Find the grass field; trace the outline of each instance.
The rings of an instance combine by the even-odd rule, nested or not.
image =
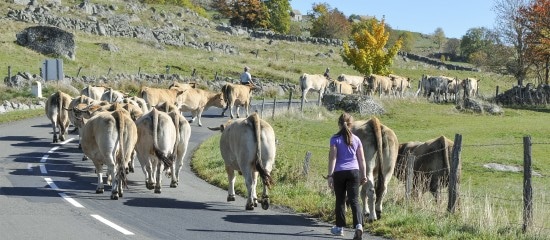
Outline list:
[[[550,204],[548,193],[550,182],[547,177],[550,173],[550,130],[546,124],[549,109],[545,107],[528,109],[505,108],[505,115],[497,116],[458,112],[452,104],[433,104],[421,99],[382,101],[388,113],[379,117],[383,123],[395,131],[400,141],[424,141],[443,135],[451,139],[457,134],[463,135],[461,202],[458,213],[454,215],[447,214],[445,200],[436,205],[428,193],[417,202],[404,201],[404,185],[393,179],[386,199],[383,219],[367,226],[370,232],[397,239],[548,239],[550,235]],[[164,74],[166,65],[179,66],[184,70],[173,68],[172,73],[188,77],[195,68],[200,79],[212,80],[217,72],[219,76],[237,78],[244,65],[250,66],[253,77],[275,82],[297,82],[301,73],[323,73],[328,66],[333,76],[342,73],[360,75],[351,67],[346,65],[339,56],[340,47],[278,41],[269,44],[269,40],[222,34],[214,30],[216,26],[206,27],[188,24],[194,19],[177,19],[173,23],[198,34],[195,41],[228,43],[239,49],[239,54],[231,55],[186,47],[162,46],[138,39],[101,36],[74,31],[77,48],[75,61],[64,59],[64,71],[67,76],[76,76],[80,68],[80,76],[103,76],[109,81],[108,70],[113,74],[137,74],[138,70],[148,74]],[[303,114],[298,112],[283,113],[269,120],[274,127],[279,142],[277,160],[274,172],[276,185],[272,191],[272,203],[291,207],[295,210],[329,221],[333,220],[333,197],[321,175],[326,174],[329,137],[336,132],[336,119],[340,112],[329,112],[323,109],[307,108]],[[18,72],[38,73],[43,59],[50,58],[14,43],[16,34],[32,24],[0,18],[0,71],[4,77],[10,67],[12,75]],[[484,72],[449,71],[413,61],[405,61],[397,57],[392,68],[395,74],[412,78],[414,91],[422,74],[448,76],[461,78],[474,77],[480,80],[481,98],[490,99],[498,86],[503,90],[509,89],[515,82],[513,77]],[[533,229],[529,234],[521,235],[522,213],[522,174],[496,171],[482,167],[489,162],[522,167],[523,155],[522,137],[532,136],[533,170],[542,175],[533,179],[535,205]],[[228,186],[218,145],[219,134],[203,143],[193,159],[193,166],[198,175],[221,187]],[[29,98],[29,88],[11,89],[0,83],[0,100],[37,101]],[[43,96],[47,96],[59,88],[76,96],[83,83],[74,83],[70,85],[44,84]],[[0,123],[41,115],[43,110],[12,112],[0,115]],[[153,27],[150,10],[135,14],[141,20],[134,23]],[[23,6],[0,1],[0,15],[6,16],[9,9],[19,9]],[[308,175],[303,174],[303,161],[307,151],[313,152]],[[421,53],[434,48],[426,37],[416,45]],[[115,4],[121,13],[126,13],[125,2],[101,0],[97,3]],[[121,51],[111,52],[101,50],[99,43],[115,44]],[[178,8],[155,6],[159,12],[182,11]],[[136,86],[116,86],[127,92],[135,92]],[[244,193],[242,178],[238,177],[238,192]],[[63,1],[66,6],[76,5],[77,1]],[[67,11],[64,16],[81,16]],[[371,116],[356,116],[356,119],[365,119]],[[323,53],[325,57],[317,57],[317,53]],[[259,50],[258,57],[251,52]]]
[[[453,215],[446,212],[446,189],[443,190],[443,200],[436,204],[431,194],[425,194],[419,201],[407,202],[404,195],[404,185],[394,178],[385,201],[384,218],[366,226],[368,230],[378,235],[401,239],[547,239],[550,233],[548,192],[550,183],[546,176],[550,173],[550,147],[550,129],[543,127],[548,113],[540,110],[523,110],[505,109],[505,116],[476,115],[459,113],[451,104],[435,104],[420,100],[382,100],[389,113],[379,117],[384,124],[394,130],[400,142],[415,141],[424,141],[444,135],[451,139],[457,134],[462,134],[463,144],[461,157],[462,171],[459,211]],[[340,112],[331,112],[321,109],[309,109],[302,115],[297,112],[279,115],[273,119],[268,119],[274,128],[278,140],[276,166],[273,174],[277,183],[270,195],[273,203],[290,207],[296,211],[309,214],[327,221],[334,221],[333,208],[334,199],[322,176],[326,174],[328,151],[328,138],[338,130],[336,122]],[[497,171],[483,167],[484,164],[495,163],[521,167],[523,159],[523,139],[526,135],[532,137],[533,170],[543,176],[533,178],[534,200],[534,213],[533,232],[525,235],[521,233],[522,221],[523,174]],[[201,145],[192,160],[193,167],[198,174],[213,184],[226,188],[227,182],[223,162],[218,149],[219,134]],[[307,151],[313,152],[307,177],[303,173],[304,159]],[[241,194],[245,193],[242,177],[238,177],[238,189]],[[371,116],[355,116],[356,119],[366,119]]]

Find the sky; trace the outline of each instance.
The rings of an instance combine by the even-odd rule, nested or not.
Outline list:
[[[313,3],[328,3],[332,9],[336,8],[348,17],[352,14],[373,16],[380,20],[384,15],[386,24],[390,25],[393,29],[424,33],[425,34],[433,34],[437,28],[442,28],[447,38],[456,38],[460,39],[469,29],[473,28],[484,27],[489,29],[493,29],[496,18],[493,8],[494,0],[290,0],[291,8],[298,10],[304,15],[311,11]]]

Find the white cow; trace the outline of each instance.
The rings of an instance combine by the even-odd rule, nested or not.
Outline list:
[[[171,117],[167,114],[156,109],[152,108],[150,112],[144,115],[135,122],[138,129],[138,141],[135,148],[136,152],[146,179],[146,188],[153,189],[155,193],[161,193],[161,170],[168,169],[174,164],[174,159],[176,155],[177,135],[176,128]]]
[[[46,115],[52,124],[53,132],[53,143],[57,143],[58,140],[64,141],[66,136],[69,125],[69,119],[68,108],[71,102],[72,98],[71,96],[59,90],[50,96],[49,96],[46,102],[45,111]],[[59,128],[59,140],[58,138],[57,128]]]
[[[478,80],[474,78],[467,78],[463,80],[462,80],[461,84],[462,86],[465,90],[465,97],[476,97],[478,93],[478,90],[479,80]]]
[[[328,84],[328,79],[324,76],[320,74],[308,74],[304,73],[300,78],[300,85],[302,93],[302,97],[306,103],[307,102],[308,102],[306,96],[310,89],[319,92],[319,98],[322,99],[323,94],[325,91]]]
[[[339,82],[340,81],[346,82],[353,86],[355,90],[355,92],[360,93],[364,92],[363,91],[363,86],[364,78],[363,76],[359,76],[342,74],[337,78]]]
[[[88,120],[83,119],[84,123],[81,140],[82,149],[83,153],[93,161],[98,179],[98,185],[96,189],[96,193],[104,193],[104,188],[102,174],[103,165],[107,165],[107,175],[108,177],[107,184],[112,184],[108,181],[113,180],[112,187],[111,199],[117,200],[118,198],[123,196],[123,188],[126,183],[126,170],[131,159],[134,148],[137,141],[137,131],[136,126],[126,110],[120,108],[112,112],[101,112],[96,114]]]
[[[89,97],[95,100],[101,100],[101,98],[103,94],[107,89],[106,87],[100,86],[94,86],[88,85],[88,86],[82,89],[81,91],[81,95],[84,95]]]
[[[179,109],[175,105],[166,103],[161,103],[154,107],[159,110],[165,112],[170,116],[174,124],[176,131],[176,148],[175,163],[171,167],[172,180],[170,186],[174,188],[179,184],[179,174],[184,162],[184,157],[188,148],[190,136],[191,136],[191,128],[189,123],[180,113]]]
[[[239,171],[244,177],[248,192],[247,201],[245,207],[246,210],[253,210],[257,205],[257,196],[256,192],[257,176],[259,174],[263,182],[263,192],[261,202],[263,209],[269,209],[269,198],[267,188],[273,185],[272,179],[270,174],[274,163],[276,154],[275,135],[273,128],[265,121],[260,118],[256,112],[248,117],[234,120],[229,120],[227,123],[216,128],[208,128],[215,131],[221,130],[220,148],[221,154],[224,160],[229,184],[227,201],[235,201],[235,192],[234,188],[235,178],[235,171]]]
[[[406,90],[411,88],[410,79],[411,78],[408,78],[392,74],[387,75],[389,76],[392,82],[392,90],[394,95],[403,98]]]
[[[121,102],[124,100],[125,96],[122,92],[115,90],[111,88],[107,88],[102,95],[100,99],[102,101],[106,101],[111,103],[116,102]]]

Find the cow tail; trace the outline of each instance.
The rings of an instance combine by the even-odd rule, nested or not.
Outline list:
[[[375,189],[376,193],[377,196],[381,196],[384,186],[384,182],[383,184],[384,179],[383,172],[383,163],[382,165],[383,159],[383,138],[382,133],[381,124],[378,118],[374,117],[372,117],[372,125],[376,143],[376,164],[378,167],[378,175],[377,182],[375,185],[376,191]]]
[[[127,177],[125,173],[125,169],[124,160],[131,156],[127,156],[124,147],[125,139],[124,134],[126,126],[125,127],[125,122],[123,118],[121,110],[115,110],[113,116],[115,120],[119,137],[119,148],[118,153],[115,154],[115,162],[118,169],[116,177],[120,181],[119,183],[123,188],[127,188]]]
[[[59,123],[60,130],[61,128],[61,122],[62,104],[61,92],[59,89],[56,93],[56,95],[52,98],[51,105],[56,107],[57,112],[57,116],[55,120],[58,125]],[[61,134],[61,131],[60,132]]]
[[[167,156],[161,151],[160,150],[158,146],[158,138],[157,134],[159,117],[158,109],[157,111],[155,107],[151,110],[154,111],[152,115],[153,115],[153,146],[155,154],[160,161],[163,162],[165,169],[169,169],[173,163],[173,154],[168,154],[168,156]]]
[[[229,109],[230,105],[230,104],[232,101],[232,97],[229,91],[229,84],[225,84],[227,85],[222,86],[221,90],[225,103],[226,101],[226,106],[223,111],[222,115],[224,114],[227,109]]]
[[[90,97],[91,97],[91,85],[88,85],[87,88],[87,96]]]
[[[113,102],[113,89],[111,88],[109,88],[109,102],[113,103],[111,102]]]
[[[256,156],[254,162],[256,169],[259,173],[262,179],[263,184],[269,188],[273,185],[273,180],[272,178],[265,168],[263,164],[261,153],[262,144],[261,143],[261,124],[259,116],[256,114],[252,114],[249,118],[252,122],[255,137],[256,143],[256,149],[257,147]]]

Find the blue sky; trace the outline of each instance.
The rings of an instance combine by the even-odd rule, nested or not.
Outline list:
[[[381,0],[291,0],[290,3],[293,9],[298,9],[303,15],[312,10],[312,3],[328,3],[331,8],[336,8],[347,16],[353,14],[374,16],[380,20],[384,15],[386,23],[390,25],[393,29],[405,30],[427,34],[433,34],[438,27],[442,28],[446,37],[453,38],[460,38],[466,33],[468,29],[479,27],[485,27],[489,29],[493,29],[496,18],[493,10],[494,0]]]

